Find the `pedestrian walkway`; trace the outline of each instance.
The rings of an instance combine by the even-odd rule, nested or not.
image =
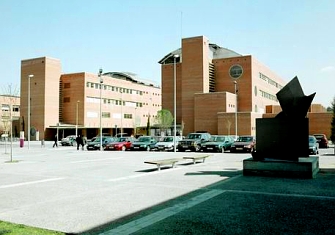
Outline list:
[[[143,163],[147,160],[171,158],[175,156],[180,157],[193,153],[138,152],[78,151],[72,146],[53,148],[51,142],[42,147],[36,143],[32,143],[29,150],[17,146],[13,148],[15,163],[5,163],[9,155],[3,153],[4,148],[0,144],[0,220],[75,234],[335,234],[334,222],[335,210],[335,157],[332,149],[322,149],[319,157],[321,170],[315,179],[301,179],[258,177],[247,177],[242,175],[242,162],[250,154],[217,153],[210,157],[203,163],[194,164],[187,161],[178,163],[175,168],[163,168],[157,172],[157,167]]]

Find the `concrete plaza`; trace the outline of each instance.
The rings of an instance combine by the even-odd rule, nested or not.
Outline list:
[[[188,159],[178,162],[175,168],[164,168],[160,171],[153,165],[145,164],[144,161],[179,157],[198,154],[189,152],[185,153],[143,152],[77,151],[75,147],[52,147],[53,142],[47,142],[41,147],[41,142],[31,141],[29,150],[26,142],[24,147],[20,149],[18,141],[13,144],[12,161],[10,164],[10,145],[0,144],[0,220],[59,231],[71,234],[281,234],[335,234],[335,162],[334,149],[321,149],[319,158],[321,170],[315,179],[301,179],[258,177],[247,177],[242,175],[243,159],[249,158],[250,154],[215,153],[203,163],[192,164]]]

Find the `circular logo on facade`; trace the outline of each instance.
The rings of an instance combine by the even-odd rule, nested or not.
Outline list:
[[[243,73],[243,69],[242,66],[237,64],[238,65],[234,65],[230,67],[229,72],[230,77],[234,78],[232,79],[236,79],[240,78]]]

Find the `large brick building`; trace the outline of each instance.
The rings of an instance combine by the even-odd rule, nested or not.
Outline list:
[[[28,128],[27,122],[28,112],[28,83],[30,79],[30,93],[31,129],[38,131],[39,139],[50,139],[58,132],[60,138],[77,132],[90,138],[99,134],[100,128],[100,91],[101,93],[101,123],[103,134],[108,134],[113,135],[121,132],[129,134],[135,134],[136,130],[141,132],[141,127],[146,126],[148,118],[153,118],[161,108],[161,88],[153,84],[137,79],[135,75],[130,73],[112,72],[103,73],[101,77],[103,82],[101,91],[100,88],[100,77],[96,74],[83,72],[68,74],[62,74],[60,60],[47,57],[42,57],[33,59],[21,60],[21,123],[24,123],[25,138],[27,138]],[[29,79],[29,75],[34,75]]]
[[[195,131],[207,131],[212,134],[247,135],[255,135],[256,130],[255,123],[256,118],[262,118],[266,111],[267,106],[280,106],[275,94],[288,82],[278,76],[266,66],[258,61],[254,56],[248,55],[243,55],[209,42],[207,38],[202,36],[187,38],[182,39],[182,47],[168,54],[160,60],[162,77],[162,108],[170,110],[174,115],[174,77],[176,73],[176,106],[177,124],[184,126],[183,135]],[[326,124],[321,128],[315,118],[315,114],[309,114],[310,120],[310,131],[314,133],[329,133]],[[327,114],[324,109],[316,110],[320,117],[322,117],[330,124]],[[237,119],[237,127],[235,124],[235,119]]]

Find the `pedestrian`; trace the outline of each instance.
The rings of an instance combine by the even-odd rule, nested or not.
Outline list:
[[[81,135],[79,135],[76,137],[77,149],[78,151],[79,149],[79,148],[82,144],[82,140]]]
[[[87,142],[87,138],[84,136],[82,136],[81,144],[82,146],[82,150],[84,150],[84,146],[85,146]]]
[[[53,147],[56,147],[54,146],[58,147],[58,142],[57,144],[58,140],[57,133],[54,137],[54,142]]]

